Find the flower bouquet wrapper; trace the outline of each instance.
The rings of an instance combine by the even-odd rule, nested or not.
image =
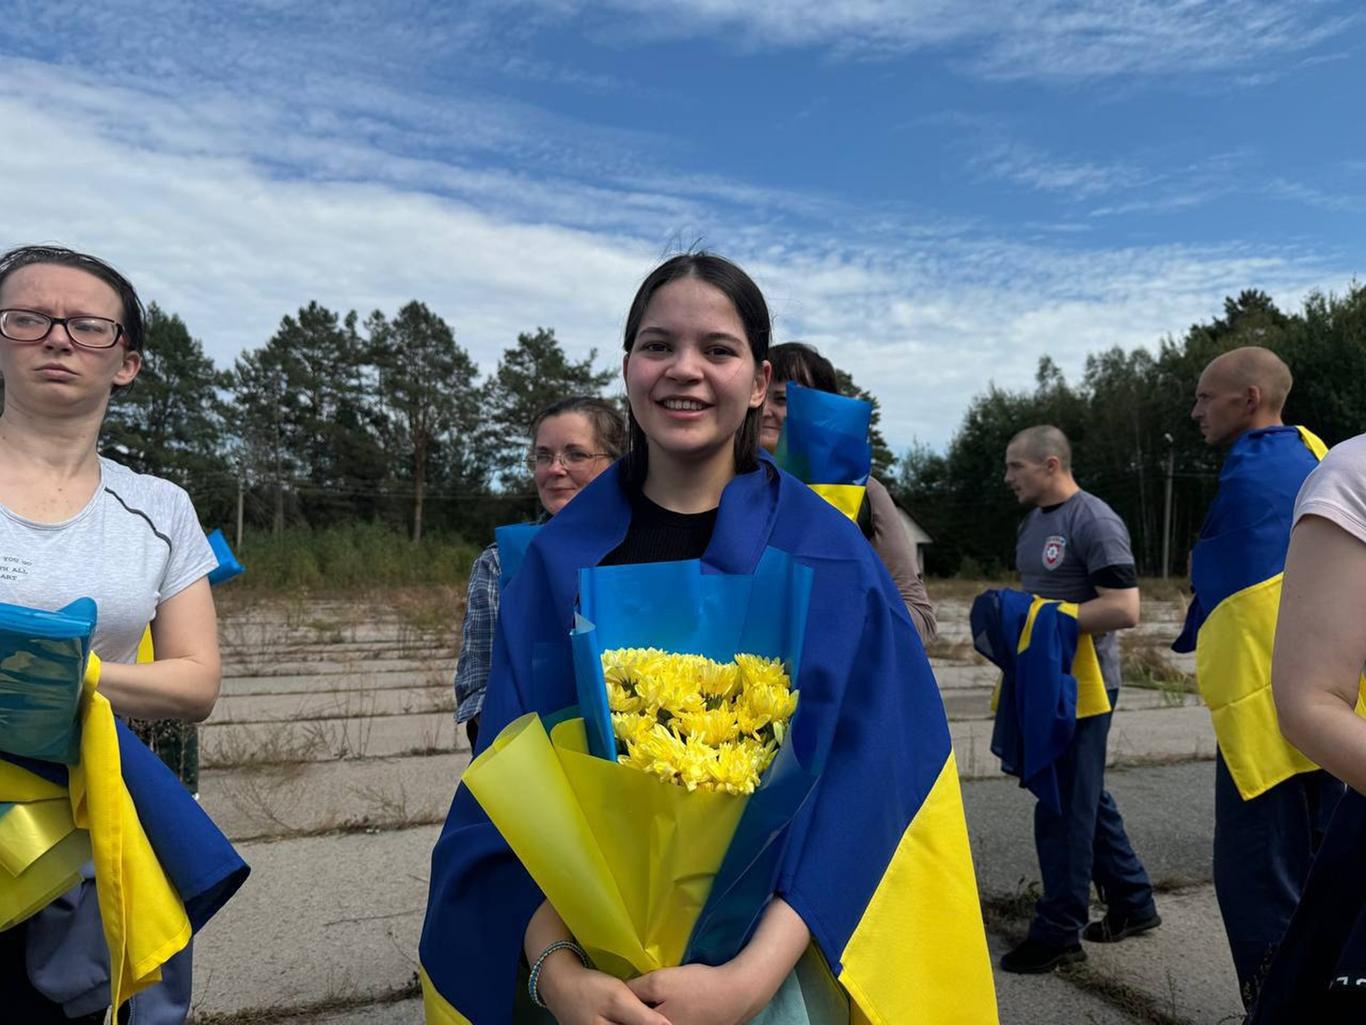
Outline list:
[[[211,586],[217,586],[243,574],[245,570],[244,565],[237,559],[221,529],[215,529],[206,536],[218,564],[208,573],[208,579]]]
[[[752,795],[685,789],[617,761],[599,655],[606,649],[647,646],[728,660],[739,652],[782,659],[791,669],[796,690],[812,572],[771,548],[751,575],[706,574],[698,561],[595,568],[580,572],[580,615],[572,638],[580,706],[547,725],[533,713],[512,722],[467,769],[463,781],[597,966],[622,978],[699,959],[719,964],[739,952],[773,891],[788,825],[810,792],[819,770],[785,742]],[[607,740],[609,757],[597,757]]]
[[[80,733],[78,715],[84,673],[96,619],[95,602],[84,597],[55,612],[0,603],[0,753],[74,765],[80,757]]]
[[[871,470],[871,447],[869,439],[873,406],[865,400],[828,393],[789,382],[787,389],[787,413],[775,453],[775,463],[795,476],[852,519],[857,517]]]

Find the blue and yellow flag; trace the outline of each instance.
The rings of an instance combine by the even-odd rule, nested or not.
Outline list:
[[[114,716],[107,700],[97,690],[99,660],[91,654],[80,710],[78,762],[70,766],[0,752],[0,929],[10,928],[40,911],[55,898],[80,882],[82,864],[93,860],[97,900],[111,966],[111,1005],[115,1007],[161,978],[161,968],[236,891],[250,870],[174,775]]]
[[[1001,759],[1003,771],[1018,778],[1044,804],[1060,815],[1061,801],[1054,764],[1072,740],[1078,719],[1112,711],[1092,638],[1078,629],[1076,604],[1045,599],[1014,589],[991,589],[975,598],[970,615],[975,648],[1002,670],[1002,678],[992,702],[996,716],[990,750]]]
[[[774,456],[777,465],[805,483],[852,520],[856,520],[863,501],[871,467],[871,447],[869,439],[873,406],[868,401],[804,387],[794,382],[787,382],[787,413]]]
[[[1280,732],[1271,687],[1271,662],[1284,566],[1293,520],[1294,501],[1303,482],[1327,450],[1323,443],[1304,427],[1278,426],[1243,433],[1230,448],[1220,474],[1218,492],[1208,512],[1192,554],[1193,596],[1182,635],[1172,646],[1175,651],[1195,651],[1197,684],[1204,702],[1209,707],[1221,755],[1244,800],[1252,799],[1293,775],[1317,768],[1287,741]]]
[[[764,457],[758,470],[736,477],[723,492],[713,537],[701,561],[702,572],[752,574],[767,548],[777,549],[813,571],[807,629],[800,659],[800,701],[785,742],[822,772],[795,820],[774,835],[779,854],[770,892],[783,896],[809,926],[814,947],[849,1003],[851,1022],[879,1025],[997,1022],[993,985],[955,762],[940,694],[918,637],[900,608],[900,597],[854,524]],[[430,896],[419,950],[428,1023],[500,1025],[512,1019],[525,928],[544,897],[468,791],[460,788],[433,854]],[[624,539],[632,507],[617,467],[602,474],[541,530],[503,596],[481,738],[480,752],[510,723],[531,712],[546,718],[576,701],[571,644],[580,569],[595,565]],[[717,947],[697,959],[720,964],[736,951]]]

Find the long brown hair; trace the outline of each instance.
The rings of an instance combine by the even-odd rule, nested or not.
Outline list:
[[[718,289],[731,301],[744,327],[747,341],[756,366],[762,365],[768,354],[772,330],[770,313],[761,290],[743,269],[728,259],[705,251],[677,255],[654,269],[643,281],[633,300],[625,323],[624,350],[629,355],[649,301],[660,288],[682,278],[696,278]],[[734,453],[737,474],[757,469],[762,407],[750,409],[735,436]],[[646,438],[627,404],[628,443],[624,469],[627,479],[637,483],[644,481],[648,467],[648,447]]]

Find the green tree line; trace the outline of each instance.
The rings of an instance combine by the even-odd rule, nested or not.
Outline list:
[[[312,301],[285,318],[265,344],[238,355],[230,369],[217,369],[183,319],[153,303],[149,309],[144,365],[136,381],[112,400],[101,442],[102,451],[137,470],[173,479],[189,490],[204,523],[234,532],[239,508],[247,533],[317,530],[350,524],[378,524],[420,540],[427,531],[483,542],[498,524],[534,516],[538,506],[526,464],[529,425],[540,408],[571,394],[600,394],[618,377],[615,370],[595,370],[596,349],[577,362],[565,353],[551,327],[522,332],[502,354],[492,371],[484,376],[449,324],[421,302],[411,301],[392,315],[339,313]],[[891,473],[895,459],[878,429],[879,412],[874,399],[874,456],[879,473]],[[872,399],[841,371],[842,386],[850,393]]]
[[[1207,447],[1189,415],[1200,371],[1219,353],[1244,345],[1262,345],[1276,352],[1291,368],[1295,382],[1285,410],[1285,422],[1307,426],[1330,445],[1366,431],[1366,288],[1354,283],[1344,296],[1312,293],[1297,312],[1282,312],[1267,294],[1252,289],[1225,300],[1223,315],[1190,327],[1181,338],[1163,338],[1156,350],[1111,348],[1088,356],[1080,382],[1068,382],[1051,357],[1041,357],[1033,390],[1010,391],[992,387],[974,399],[945,453],[915,445],[898,461],[893,489],[935,540],[926,553],[928,572],[972,576],[1011,570],[1016,530],[1023,512],[1002,482],[1005,445],[1018,430],[1036,423],[1052,423],[1064,430],[1074,444],[1074,472],[1080,485],[1111,504],[1128,525],[1141,574],[1162,574],[1165,489],[1171,479],[1170,572],[1180,577],[1215,487],[1223,452]]]
[[[578,361],[567,358],[551,328],[521,333],[485,379],[446,321],[416,300],[390,316],[377,310],[363,320],[353,311],[342,315],[313,301],[285,318],[264,345],[241,353],[228,370],[217,369],[180,316],[150,305],[144,366],[134,385],[114,395],[101,441],[102,451],[135,469],[173,479],[189,490],[205,524],[234,528],[240,502],[245,527],[275,534],[298,527],[317,529],[355,522],[384,524],[419,541],[427,530],[484,539],[496,524],[532,515],[536,502],[524,464],[527,432],[537,409],[568,394],[598,394],[616,375],[594,369],[595,351]]]

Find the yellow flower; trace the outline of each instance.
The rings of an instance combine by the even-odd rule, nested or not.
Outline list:
[[[743,653],[739,653],[733,658],[740,674],[742,686],[746,689],[758,686],[788,688],[790,681],[781,660]]]
[[[619,761],[651,773],[667,781],[676,781],[678,769],[684,760],[685,744],[661,724],[656,723],[633,745],[629,747],[627,755],[621,757]]]
[[[723,707],[712,709],[704,709],[680,713],[670,724],[675,731],[706,744],[717,745],[737,739],[740,732],[735,713],[728,704]]]
[[[668,660],[662,660],[652,666],[648,675],[643,675],[636,680],[637,692],[643,702],[645,710],[664,710],[674,715],[703,708],[703,700],[697,686],[696,678],[688,670],[687,665]]]
[[[785,722],[796,711],[797,693],[788,690],[785,683],[746,686],[739,697],[737,704],[737,717],[744,732],[753,733],[773,722]]]
[[[611,675],[606,675],[607,696],[609,709],[615,713],[633,713],[641,711],[643,707],[643,700],[635,693],[633,685],[615,678]]]
[[[653,729],[657,722],[656,717],[632,712],[614,713],[612,717],[615,737],[629,746],[639,743],[642,737]]]
[[[775,755],[798,700],[781,660],[741,653],[725,664],[695,654],[667,653],[653,647],[604,651],[602,661],[615,735],[626,752],[617,760],[675,785],[741,794],[752,793]]]
[[[711,788],[734,794],[752,794],[757,786],[762,773],[763,749],[753,742],[743,741],[719,745],[711,768]]]
[[[705,697],[723,699],[733,699],[739,689],[741,682],[739,667],[733,662],[722,664],[706,659],[699,674],[699,690]]]

